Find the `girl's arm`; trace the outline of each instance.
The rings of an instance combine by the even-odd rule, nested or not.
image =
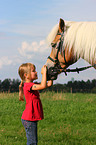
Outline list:
[[[23,83],[22,80],[19,86],[19,101],[24,101],[24,97],[23,88]]]
[[[47,82],[46,72],[47,70],[46,65],[44,65],[41,71],[42,76],[42,80],[40,84],[35,84],[32,86],[32,90],[41,90],[47,87],[47,85],[46,80]]]

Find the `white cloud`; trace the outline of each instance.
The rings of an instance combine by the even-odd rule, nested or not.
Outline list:
[[[31,43],[26,42],[28,41],[24,41],[21,43],[21,47],[19,48],[18,49],[20,55],[16,56],[18,55],[14,55],[7,57],[9,56],[4,56],[0,58],[0,69],[1,69],[5,66],[11,66],[9,65],[13,66],[17,66],[15,65],[20,64],[26,61],[26,62],[32,60],[30,61],[35,61],[35,60],[39,62],[38,59],[42,60],[43,63],[46,59],[45,55],[48,53],[49,54],[48,50],[48,46],[46,44],[45,40],[40,40],[42,41],[38,42],[35,41]]]
[[[36,56],[35,52],[36,54],[38,51],[39,54],[48,52],[48,47],[45,40],[40,40],[42,41],[38,42],[35,41],[30,44],[27,42],[26,41],[22,42],[20,49],[19,47],[18,50],[21,56],[26,57],[29,59],[34,55],[35,53],[35,57]]]
[[[12,64],[12,60],[8,59],[8,57],[6,56],[2,57],[0,59],[0,70],[3,66],[4,65],[8,65]]]

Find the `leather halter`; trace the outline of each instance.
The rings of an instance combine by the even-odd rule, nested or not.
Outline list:
[[[57,49],[57,53],[55,59],[51,58],[53,57],[48,56],[48,60],[49,59],[56,64],[55,65],[55,66],[59,65],[59,68],[63,68],[60,66],[60,63],[58,57],[58,53],[63,50],[61,49],[65,46],[63,46],[64,36],[64,32],[60,33],[57,33],[57,35],[61,35],[59,44],[57,46],[57,43],[51,43],[52,47],[55,47],[53,48]],[[64,48],[63,52],[65,63],[62,63],[66,65],[67,64],[68,66],[68,62],[66,60],[65,54],[65,50]]]

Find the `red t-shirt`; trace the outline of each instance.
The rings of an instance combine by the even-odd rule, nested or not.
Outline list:
[[[35,84],[31,82],[29,83],[24,83],[24,85],[23,89],[25,97],[26,103],[25,110],[24,110],[21,118],[25,120],[31,121],[35,121],[42,120],[44,118],[43,114],[43,110],[41,101],[39,97],[40,96],[38,91],[34,90],[31,90],[31,87]]]

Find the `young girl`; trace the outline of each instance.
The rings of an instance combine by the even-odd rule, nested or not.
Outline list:
[[[19,99],[20,101],[24,101],[24,98],[23,98],[25,95],[26,104],[25,109],[23,113],[21,118],[23,126],[24,126],[26,133],[27,141],[27,145],[37,145],[37,121],[42,120],[44,118],[43,114],[43,110],[41,101],[39,97],[39,92],[36,90],[40,90],[43,89],[52,85],[52,81],[51,80],[46,83],[46,69],[47,69],[45,65],[43,67],[41,71],[42,76],[42,80],[40,84],[33,83],[33,81],[37,79],[38,78],[36,70],[35,65],[34,65],[30,63],[25,63],[20,66],[18,72],[20,77],[24,82],[24,86],[22,80],[19,86]],[[24,91],[24,96],[23,94]]]

